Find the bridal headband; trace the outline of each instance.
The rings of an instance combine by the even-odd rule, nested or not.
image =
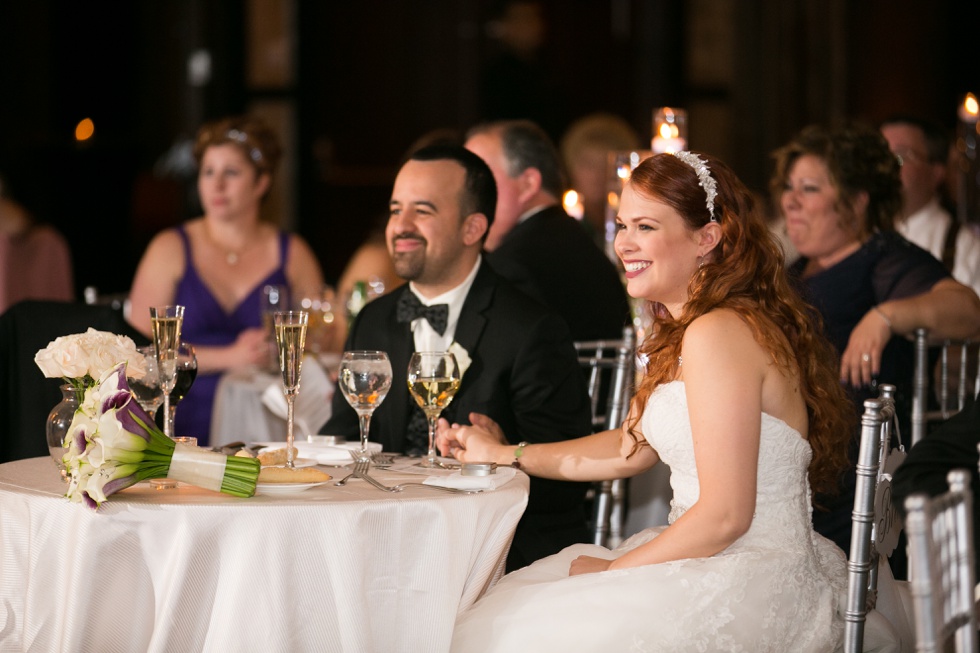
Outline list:
[[[699,184],[705,192],[706,196],[706,206],[709,212],[711,222],[720,222],[714,213],[714,201],[717,195],[717,182],[712,176],[706,161],[700,158],[698,155],[688,151],[679,151],[670,153],[695,170],[699,180]]]

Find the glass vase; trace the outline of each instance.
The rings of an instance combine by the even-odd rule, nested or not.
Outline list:
[[[64,480],[66,476],[66,470],[63,460],[66,450],[64,446],[64,442],[76,411],[79,407],[79,402],[76,390],[71,384],[66,383],[61,385],[62,399],[50,412],[46,423],[46,436],[49,451]]]

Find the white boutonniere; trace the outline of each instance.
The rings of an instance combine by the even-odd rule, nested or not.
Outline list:
[[[454,341],[449,348],[449,353],[453,354],[458,364],[461,380],[472,361],[466,349]]]

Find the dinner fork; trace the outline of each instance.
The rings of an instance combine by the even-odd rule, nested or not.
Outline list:
[[[357,477],[358,466],[363,465],[366,472],[367,465],[370,464],[366,461],[360,461],[354,463],[354,467],[350,473],[342,479],[334,483],[335,486],[344,486],[352,478]]]
[[[360,460],[355,463],[353,470],[352,476],[356,478],[360,478],[366,481],[378,489],[387,492],[397,492],[401,489],[395,489],[381,483],[372,477],[367,473],[371,463],[367,460]]]

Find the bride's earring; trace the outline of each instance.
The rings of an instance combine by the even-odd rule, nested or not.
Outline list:
[[[704,264],[704,257],[699,255],[698,260],[698,269],[700,270],[703,268]]]

